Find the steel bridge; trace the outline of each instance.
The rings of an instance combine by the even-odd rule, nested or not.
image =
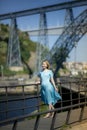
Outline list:
[[[68,0],[64,2],[59,2],[57,5],[57,3],[53,5],[48,5],[44,7],[40,7],[32,9],[22,11],[14,12],[9,13],[0,15],[0,20],[7,19],[11,19],[13,17],[18,18],[16,17],[28,16],[26,15],[40,14],[43,10],[43,12],[47,12],[59,10],[70,8],[83,6],[87,5],[87,0]]]
[[[47,32],[47,34],[52,36],[56,36],[57,34],[57,36],[62,34],[62,33],[64,29],[64,27],[51,27],[47,29],[48,34]],[[28,36],[38,36],[39,29],[38,31],[38,29],[35,29],[31,30],[24,31],[22,32],[26,32],[30,35]],[[86,33],[85,35],[87,35]]]
[[[49,12],[58,10],[67,9],[68,14],[67,12],[68,17],[66,17],[66,21],[67,26],[64,30],[61,35],[54,44],[52,48],[47,55],[47,56],[42,53],[44,53],[44,49],[43,52],[41,46],[39,47],[40,44],[37,45],[37,65],[40,69],[41,59],[45,59],[45,57],[53,64],[55,61],[56,63],[55,76],[57,72],[62,65],[62,64],[66,59],[66,58],[70,52],[75,46],[76,44],[82,37],[87,31],[87,24],[86,26],[87,20],[87,10],[86,10],[82,13],[75,19],[74,19],[73,15],[72,8],[77,7],[83,6],[87,5],[87,0],[69,0],[67,1],[59,2],[53,5],[49,5],[41,7],[39,7],[32,9],[16,12],[9,13],[1,15],[0,16],[0,20],[7,19],[12,19],[13,22],[18,16],[19,17],[36,14],[40,14],[40,24],[39,29],[40,27],[39,38],[39,43],[42,43],[43,46],[48,46],[47,43],[47,27],[46,12]],[[16,28],[11,28],[12,36],[9,41],[9,47],[10,45],[13,47],[8,48],[8,59],[9,63],[7,63],[11,66],[15,65],[21,65],[20,50],[18,37],[16,35],[15,30],[16,30],[17,26],[14,26],[18,24],[14,22],[13,23],[12,26],[16,27]],[[16,42],[19,44],[17,45],[16,46],[16,50],[14,50],[15,46],[15,36],[16,38]],[[41,57],[41,55],[44,55],[44,57]],[[17,55],[15,58],[15,54]],[[52,60],[53,62],[53,63],[51,62]],[[50,55],[51,54],[53,55]],[[17,57],[19,58],[16,58]]]
[[[66,57],[68,57],[68,55],[71,51],[76,45],[78,42],[84,35],[87,31],[87,23],[86,25],[87,21],[87,10],[86,10],[82,12],[74,21],[70,23],[68,27],[65,28],[63,32],[60,36],[56,41],[51,50],[48,57],[49,57],[49,61],[52,62],[56,61],[57,66],[55,71],[55,75],[56,74],[63,62],[66,61]],[[50,56],[51,53],[51,58]]]

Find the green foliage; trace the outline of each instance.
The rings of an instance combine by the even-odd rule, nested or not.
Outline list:
[[[24,72],[26,74],[28,74],[28,72],[27,68],[24,67],[23,73]]]
[[[9,33],[8,32],[8,25],[1,24],[1,26],[0,26],[2,31],[5,32]]]
[[[41,105],[40,110],[38,111],[42,112],[48,110],[48,106],[46,105]]]
[[[60,77],[60,72],[58,70],[57,75],[57,77]]]
[[[0,41],[0,65],[5,65],[6,63],[6,57],[7,53],[6,55],[7,51],[7,45],[4,41]]]
[[[5,67],[3,69],[3,75],[6,76],[13,76],[17,73],[14,71],[9,70],[9,68]]]
[[[0,24],[0,29],[1,27],[0,34],[0,66],[3,65],[4,67],[4,75],[13,75],[17,72],[10,71],[9,68],[6,67],[7,57],[7,47],[9,39],[9,26],[8,25]],[[29,37],[28,33],[26,32],[21,32],[19,29],[18,31],[20,46],[21,54],[23,61],[25,61],[27,64],[31,55],[30,56],[30,52],[33,52],[31,51],[35,52],[36,48],[36,43],[30,40]],[[24,73],[28,73],[27,67],[26,69],[25,67],[24,71]],[[19,73],[23,73],[23,72],[19,72]]]
[[[30,58],[30,53],[28,49],[28,47],[27,47],[23,44],[22,43],[20,47],[21,49],[21,54],[22,58],[26,61]]]
[[[30,52],[33,51],[35,52],[36,48],[36,43],[32,42],[29,38],[27,33],[20,33],[20,38],[19,36],[20,41],[20,45],[22,58],[26,61],[28,61],[30,57]]]

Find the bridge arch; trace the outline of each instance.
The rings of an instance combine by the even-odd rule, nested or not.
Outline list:
[[[76,17],[72,23],[71,21],[71,24],[66,28],[65,29],[58,39],[56,41],[49,53],[47,57],[47,58],[50,62],[52,65],[55,61],[56,63],[55,76],[56,74],[62,65],[63,62],[67,60],[66,59],[71,51],[82,37],[84,36],[87,31],[87,10],[86,10],[84,11],[80,14],[80,15]]]

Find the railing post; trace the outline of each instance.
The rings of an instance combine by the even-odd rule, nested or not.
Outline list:
[[[66,119],[66,124],[68,124],[71,112],[71,109],[69,110],[68,111]]]
[[[78,104],[80,104],[80,85],[78,85]],[[79,107],[80,109],[80,106]]]
[[[13,125],[12,130],[16,130],[17,126],[17,120],[15,120]]]
[[[8,116],[8,87],[7,86],[5,87],[6,93],[6,119]]]
[[[82,120],[82,119],[84,111],[84,106],[82,106],[79,119],[80,123]]]
[[[56,117],[56,113],[58,112],[54,112],[54,116],[53,116],[51,125],[50,130],[54,130],[54,128]]]
[[[85,102],[87,102],[87,85],[84,85],[84,89],[85,93],[84,91],[85,95],[84,93],[85,97]]]
[[[23,99],[23,115],[25,111],[25,109],[24,111],[25,105],[25,94],[24,89],[24,85],[20,86],[22,87]]]
[[[40,115],[37,115],[36,122],[35,120],[34,130],[37,130],[39,125]]]
[[[60,93],[61,97],[62,97],[63,93],[62,95],[62,90],[61,86],[62,88],[61,81],[59,85],[60,86],[59,90],[60,88]],[[61,104],[61,109],[63,106],[63,102],[61,98],[61,101],[60,100]]]
[[[39,107],[39,85],[37,85],[37,105],[38,107],[37,108],[39,113],[40,108]]]
[[[69,83],[70,87],[70,105],[74,104],[72,102],[72,91],[71,86],[71,82]]]

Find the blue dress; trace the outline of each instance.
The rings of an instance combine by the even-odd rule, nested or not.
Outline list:
[[[53,105],[59,100],[61,100],[61,96],[60,95],[55,89],[51,83],[50,80],[51,77],[53,77],[53,72],[50,70],[45,70],[41,72],[40,71],[39,76],[41,80],[41,97],[42,101],[46,104],[53,104]]]

